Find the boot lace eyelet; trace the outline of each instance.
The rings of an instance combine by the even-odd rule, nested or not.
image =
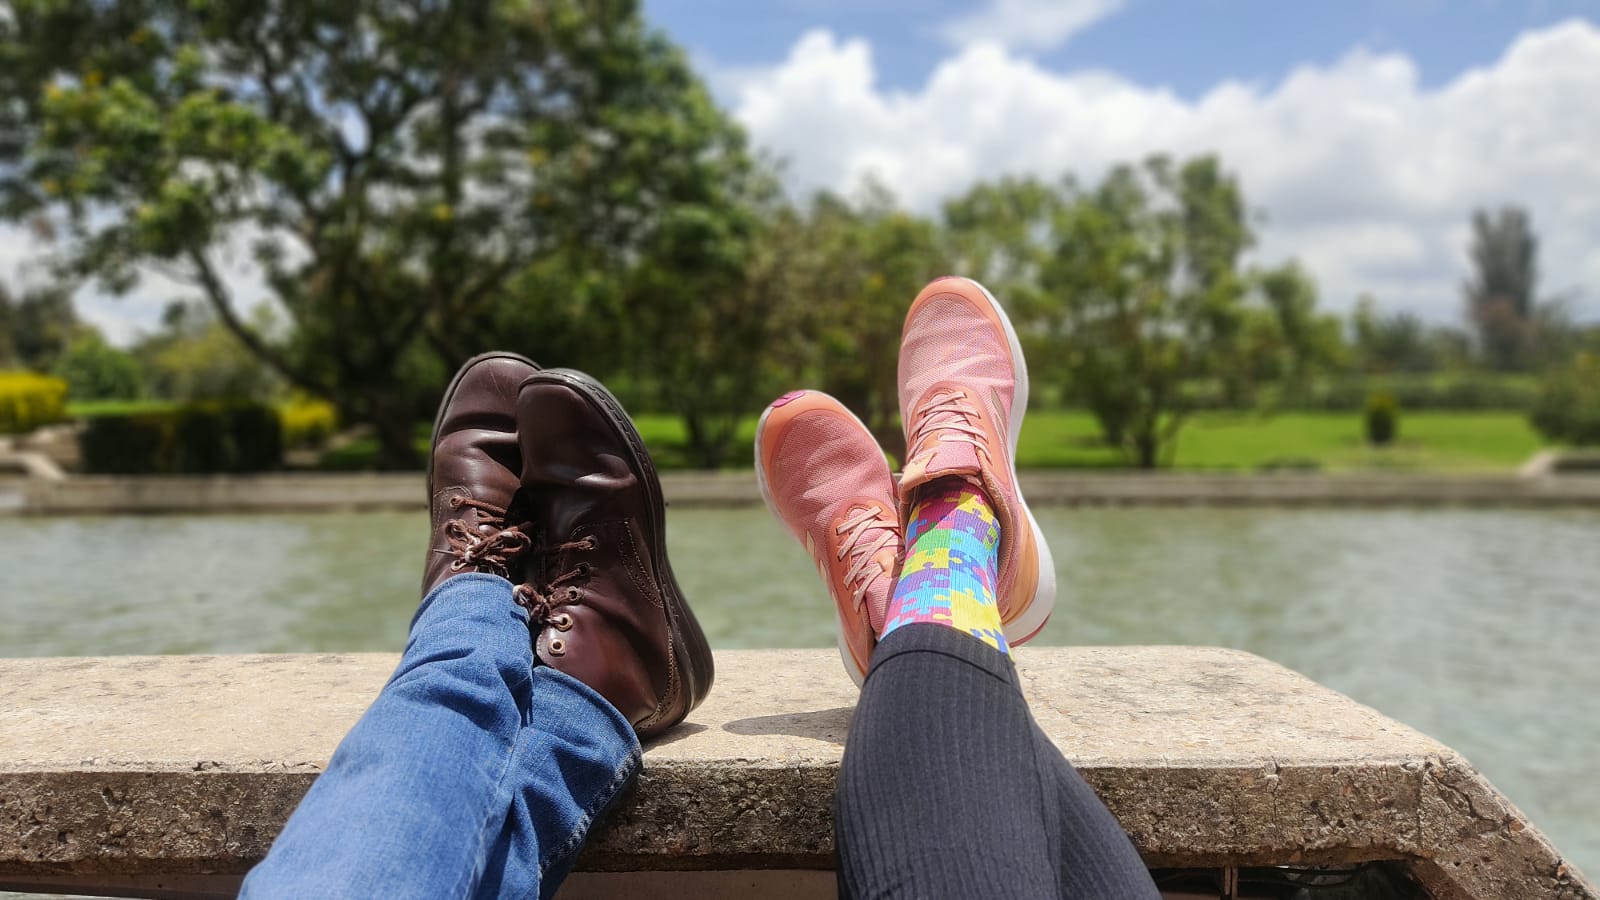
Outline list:
[[[549,652],[553,655],[560,656],[565,654],[565,641],[559,638],[549,640],[548,647]]]
[[[551,618],[551,625],[558,630],[564,632],[570,630],[573,625],[573,619],[568,613],[561,613]]]

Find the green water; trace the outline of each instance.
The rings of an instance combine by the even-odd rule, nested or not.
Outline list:
[[[1045,509],[1040,518],[1055,550],[1063,596],[1041,644],[1209,644],[1241,648],[1277,660],[1450,744],[1476,763],[1586,872],[1600,875],[1600,781],[1590,763],[1600,746],[1600,512],[1455,511],[1093,510]],[[415,601],[426,528],[420,514],[408,513],[261,517],[0,519],[0,656],[287,651],[398,650]],[[762,509],[673,511],[668,522],[675,569],[715,647],[833,646],[831,611],[810,562]]]

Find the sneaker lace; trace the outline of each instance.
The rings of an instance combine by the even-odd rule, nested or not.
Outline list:
[[[531,623],[543,623],[552,621],[558,608],[576,603],[581,599],[581,590],[575,585],[593,571],[589,562],[578,562],[573,568],[541,583],[531,582],[516,585],[513,590],[514,601],[529,611]],[[553,556],[575,550],[593,550],[598,544],[591,535],[581,539],[532,549],[534,555]]]
[[[444,535],[450,547],[434,551],[456,557],[449,567],[458,572],[470,567],[488,568],[504,577],[508,576],[511,563],[532,547],[532,541],[524,531],[532,523],[525,522],[507,527],[506,522],[507,509],[469,497],[453,496],[449,502],[451,509],[472,508],[479,512],[476,529],[459,518],[450,519],[444,526]]]
[[[836,558],[843,562],[848,556],[852,564],[846,573],[845,581],[852,591],[855,605],[859,607],[863,602],[866,590],[875,576],[874,569],[886,575],[892,574],[878,560],[879,554],[894,541],[896,523],[887,521],[879,509],[857,506],[836,527],[836,532],[843,537]]]
[[[932,393],[921,409],[911,430],[907,459],[912,459],[932,451],[935,443],[950,442],[963,442],[973,445],[986,461],[989,455],[986,436],[979,425],[978,413],[964,391],[952,389],[941,389]]]

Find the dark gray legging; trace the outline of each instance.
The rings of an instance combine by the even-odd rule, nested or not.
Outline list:
[[[972,637],[938,624],[915,624],[892,631],[876,648],[849,735],[836,798],[839,896],[847,898],[1082,898],[1086,900],[1157,899],[1160,894],[1120,825],[1034,722],[1010,659]]]

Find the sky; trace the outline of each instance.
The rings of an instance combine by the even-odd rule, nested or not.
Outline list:
[[[1266,264],[1297,257],[1317,276],[1325,306],[1345,312],[1365,292],[1387,309],[1407,309],[1435,322],[1460,322],[1470,213],[1477,207],[1517,203],[1529,208],[1542,239],[1543,291],[1569,300],[1582,318],[1600,319],[1600,38],[1599,0],[940,0],[645,0],[646,15],[687,49],[700,72],[758,145],[785,160],[787,182],[797,196],[819,187],[849,192],[870,176],[884,182],[911,208],[927,212],[976,181],[1008,174],[1095,179],[1111,165],[1155,153],[1217,153],[1238,176],[1259,219],[1256,259]]]
[[[686,49],[699,73],[759,147],[783,161],[786,184],[797,199],[820,187],[850,193],[870,177],[888,186],[911,209],[930,213],[977,181],[1009,174],[1095,179],[1111,165],[1161,151],[1181,156],[1214,151],[1239,177],[1258,221],[1255,261],[1271,265],[1295,257],[1317,277],[1324,307],[1345,312],[1368,293],[1385,309],[1413,311],[1431,322],[1460,323],[1469,216],[1474,208],[1514,203],[1528,207],[1541,238],[1542,292],[1567,299],[1582,319],[1600,318],[1600,0],[778,0],[643,0],[646,18]],[[80,311],[120,343],[155,327],[172,290],[153,279],[129,297],[111,298],[88,288],[78,296]],[[29,247],[0,232],[0,277],[27,277]]]

